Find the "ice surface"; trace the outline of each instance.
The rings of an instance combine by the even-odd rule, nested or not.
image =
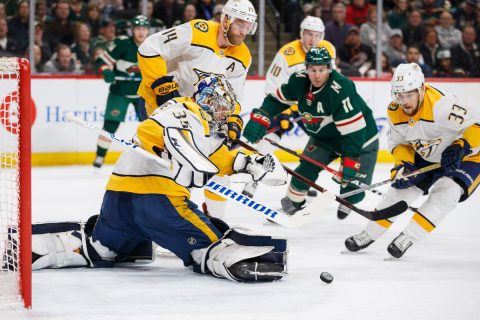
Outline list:
[[[289,319],[383,319],[480,319],[480,225],[478,215],[480,196],[478,191],[474,196],[451,212],[435,231],[421,242],[413,246],[401,260],[384,261],[387,245],[404,227],[412,213],[406,213],[383,238],[362,253],[344,254],[344,239],[361,230],[367,220],[353,213],[345,220],[340,222],[336,220],[336,206],[331,206],[311,224],[299,229],[286,229],[279,226],[263,225],[262,218],[231,204],[226,219],[231,225],[241,225],[260,232],[284,236],[289,239],[289,275],[281,281],[268,284],[240,284],[192,273],[176,258],[160,258],[152,264],[135,267],[104,270],[71,269],[67,270],[44,270],[33,273],[33,310],[0,311],[0,320],[21,319],[116,319],[220,319],[224,320]],[[33,222],[76,220],[85,219],[98,212],[110,168],[106,167],[95,175],[89,166],[73,167],[33,168]],[[279,198],[284,195],[285,187],[272,187],[260,186],[256,198],[273,207],[279,207]],[[383,181],[388,175],[388,165],[378,165],[373,181]],[[317,183],[337,192],[338,188],[324,172]],[[379,198],[372,193],[361,204],[362,208],[371,209]],[[329,271],[335,278],[332,284],[326,284],[318,278],[322,271]],[[201,192],[194,192],[193,199],[198,203],[202,197]],[[234,184],[233,189],[241,190],[243,184]]]

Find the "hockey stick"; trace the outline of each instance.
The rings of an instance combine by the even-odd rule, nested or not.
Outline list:
[[[369,190],[385,184],[392,183],[397,180],[402,179],[403,179],[423,173],[437,169],[441,167],[441,163],[437,163],[430,165],[411,172],[404,175],[393,180],[393,181],[389,179],[363,187],[360,188],[349,192],[344,194],[342,194],[342,198],[344,197],[348,197],[355,194],[363,192],[366,190]]]
[[[335,195],[335,201],[347,207],[366,218],[373,221],[387,219],[400,214],[407,210],[408,206],[406,202],[402,200],[396,203],[389,207],[383,209],[371,211],[364,210],[359,208],[343,199]],[[287,167],[283,166],[286,171],[291,175],[301,181],[324,194],[327,190],[304,177]],[[248,150],[252,151],[257,152],[257,150],[248,144],[240,140],[236,140],[236,143]]]
[[[312,164],[322,168],[329,172],[338,176],[342,173],[314,159],[304,155],[305,154],[300,154],[293,150],[281,145],[274,141],[266,137],[262,138],[274,146],[288,153],[306,161]],[[351,180],[347,183],[354,185],[359,188],[364,188],[370,186],[358,180]],[[380,191],[373,189],[368,189],[369,191],[383,197],[384,194]],[[409,206],[408,208],[414,212],[419,209]],[[345,194],[339,195],[339,198],[346,198]]]
[[[252,211],[281,225],[291,228],[299,227],[309,222],[312,216],[312,212],[304,212],[303,214],[290,216],[286,214],[269,208],[265,205],[236,192],[229,188],[211,179],[205,187],[210,191],[224,198],[229,199],[238,204],[248,208]],[[166,168],[172,169],[172,163],[149,152],[137,145],[124,139],[118,137],[111,133],[99,128],[92,124],[87,122],[71,113],[66,114],[66,119],[94,131],[102,136],[106,137],[123,145],[145,157],[156,162]]]

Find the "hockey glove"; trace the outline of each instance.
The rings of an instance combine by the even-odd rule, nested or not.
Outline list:
[[[360,163],[357,159],[346,157],[342,157],[342,161],[339,170],[341,173],[341,175],[336,175],[331,178],[336,182],[339,183],[344,187],[352,180],[355,179],[356,174],[360,168]]]
[[[115,81],[115,75],[114,71],[113,71],[109,69],[105,69],[102,71],[102,75],[103,77],[105,82],[107,83],[111,83]]]
[[[464,139],[456,140],[442,152],[441,161],[441,165],[447,174],[448,173],[456,170],[459,168],[464,157],[470,154],[471,150],[469,143]]]
[[[234,161],[233,165],[233,169],[237,172],[242,172],[249,173],[252,177],[252,181],[256,182],[260,181],[269,172],[273,171],[275,162],[272,155],[268,154],[264,156],[259,154],[247,155],[242,153],[238,153]]]
[[[260,109],[254,108],[250,116],[250,119],[244,129],[243,135],[249,142],[256,143],[265,136],[266,133],[271,121],[268,114],[264,111]]]
[[[234,141],[240,138],[242,132],[243,126],[243,121],[241,117],[239,115],[233,114],[228,118],[227,123],[228,134],[228,138],[230,141]]]
[[[391,171],[391,179],[393,182],[391,187],[398,189],[405,189],[415,185],[422,180],[425,176],[424,174],[420,174],[406,178],[400,178],[405,174],[418,170],[416,166],[409,162],[403,162],[403,164],[398,165],[394,167]]]
[[[280,131],[283,132],[281,133],[290,131],[294,126],[292,122],[290,120],[292,113],[293,112],[289,109],[287,109],[279,115],[277,117],[279,121],[280,125]]]
[[[152,82],[151,89],[155,92],[156,98],[157,106],[161,106],[167,101],[180,96],[178,89],[178,85],[176,81],[174,81],[173,76],[164,76]]]

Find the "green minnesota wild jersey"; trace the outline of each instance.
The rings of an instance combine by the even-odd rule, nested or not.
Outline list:
[[[333,70],[329,78],[321,88],[314,88],[311,84],[306,71],[298,72],[291,75],[288,81],[264,99],[261,109],[268,113],[271,118],[286,109],[293,104],[298,104],[298,108],[301,119],[309,135],[318,140],[328,148],[344,156],[358,157],[362,149],[368,146],[378,138],[378,130],[371,110],[357,92],[354,82]]]
[[[141,74],[138,66],[137,55],[138,46],[134,41],[132,37],[120,36],[115,39],[114,44],[109,50],[103,52],[96,60],[96,69],[99,70],[107,66],[115,72],[116,79],[109,88],[112,93],[130,98],[134,98],[138,97],[137,92],[141,79]]]

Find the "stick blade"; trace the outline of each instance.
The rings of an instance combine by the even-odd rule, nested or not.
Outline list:
[[[335,201],[336,197],[333,193],[327,191],[325,192],[320,192],[314,200],[303,208],[290,217],[290,228],[297,228],[302,226],[312,221],[314,217],[322,212],[324,208],[328,207],[331,203]]]
[[[386,208],[378,210],[372,211],[370,217],[363,215],[368,219],[374,221],[382,220],[390,218],[398,215],[404,212],[408,209],[408,204],[404,201],[402,200]]]

